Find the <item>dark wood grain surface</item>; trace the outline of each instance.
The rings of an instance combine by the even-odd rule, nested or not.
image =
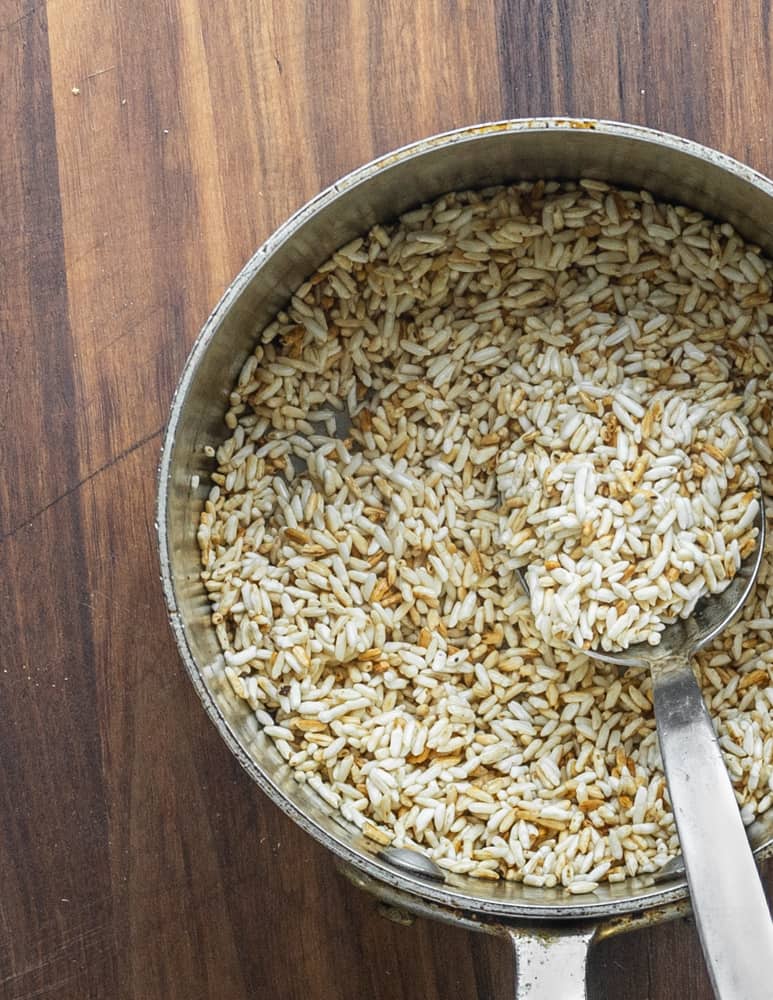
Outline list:
[[[154,476],[164,422],[176,379],[199,326],[251,251],[294,209],[346,170],[408,140],[475,121],[555,113],[628,119],[688,135],[773,173],[770,115],[773,39],[768,0],[743,3],[666,0],[306,0],[0,0],[0,918],[0,998],[168,1000],[429,1000],[511,996],[512,962],[502,941],[423,921],[406,928],[381,919],[371,901],[338,877],[328,856],[256,791],[210,725],[181,668],[167,625],[158,579],[153,518]],[[613,939],[595,949],[590,976],[592,996],[620,1000],[710,997],[693,926],[680,922]]]

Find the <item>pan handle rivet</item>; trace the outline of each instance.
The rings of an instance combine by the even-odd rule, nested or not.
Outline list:
[[[411,926],[415,923],[416,917],[412,914],[405,910],[383,903],[377,903],[376,909],[380,917],[402,926]]]

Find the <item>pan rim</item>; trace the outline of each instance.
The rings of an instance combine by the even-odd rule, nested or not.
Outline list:
[[[494,921],[504,918],[538,921],[599,920],[665,908],[687,901],[687,887],[683,877],[671,884],[642,889],[637,895],[603,900],[574,897],[563,903],[535,903],[483,898],[443,883],[431,882],[394,869],[374,856],[364,855],[320,826],[283,793],[243,745],[208,688],[188,642],[175,587],[169,536],[169,511],[170,481],[177,429],[193,378],[229,311],[267,260],[313,217],[345,193],[369,181],[376,174],[441,147],[452,147],[502,133],[561,131],[582,131],[659,145],[708,162],[761,190],[773,201],[773,182],[751,167],[723,153],[689,139],[639,125],[602,119],[555,117],[542,117],[505,120],[467,126],[421,139],[380,156],[351,171],[305,203],[270,235],[240,270],[198,333],[184,366],[171,403],[160,456],[157,479],[156,524],[161,582],[171,626],[185,669],[207,713],[232,753],[259,788],[291,819],[343,862],[364,873],[369,878],[453,911],[460,911]],[[773,837],[754,850],[758,861],[773,854]]]

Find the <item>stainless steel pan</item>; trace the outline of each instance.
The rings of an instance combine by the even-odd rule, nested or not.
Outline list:
[[[569,897],[559,889],[538,889],[508,882],[495,883],[444,873],[416,852],[381,851],[340,818],[309,787],[296,783],[289,769],[224,678],[222,658],[209,619],[208,603],[200,580],[196,528],[212,465],[203,448],[221,442],[229,392],[258,334],[292,293],[333,251],[377,222],[391,221],[407,209],[450,190],[488,186],[518,179],[595,177],[628,187],[645,187],[664,198],[690,205],[733,224],[747,238],[773,253],[773,184],[753,170],[719,153],[683,139],[631,125],[589,120],[535,119],[481,125],[426,139],[387,155],[351,173],[303,207],[258,250],[227,291],[197,338],[177,389],[164,442],[159,475],[158,526],[162,580],[174,632],[187,671],[209,715],[234,754],[259,787],[300,826],[331,850],[349,878],[393,907],[510,936],[518,962],[516,996],[557,1000],[584,997],[586,951],[594,938],[687,912],[687,892],[679,864],[657,879],[638,878],[600,888],[593,896]],[[749,832],[759,859],[773,851],[773,810]]]

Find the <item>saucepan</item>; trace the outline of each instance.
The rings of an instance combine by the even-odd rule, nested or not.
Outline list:
[[[508,936],[516,953],[516,996],[555,1000],[585,996],[585,965],[589,944],[599,937],[688,912],[685,878],[678,860],[659,875],[600,887],[593,895],[569,896],[559,888],[538,888],[507,881],[492,882],[442,871],[423,855],[406,849],[382,849],[341,818],[307,785],[298,783],[245,702],[236,697],[226,678],[200,573],[196,531],[214,460],[205,456],[225,437],[223,418],[230,391],[258,335],[300,283],[341,246],[377,223],[392,221],[403,212],[449,191],[480,188],[523,179],[588,177],[649,191],[731,223],[745,237],[773,253],[773,183],[748,167],[696,143],[637,126],[603,121],[552,118],[510,121],[470,127],[423,140],[382,157],[344,177],[297,212],[255,253],[229,288],[197,338],[177,388],[164,441],[160,467],[157,516],[162,581],[174,633],[187,672],[209,716],[236,757],[264,794],[329,850],[350,879],[382,900],[395,913],[413,913]],[[773,813],[772,809],[748,830],[758,860],[773,851]]]

